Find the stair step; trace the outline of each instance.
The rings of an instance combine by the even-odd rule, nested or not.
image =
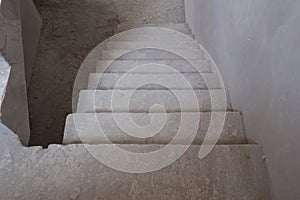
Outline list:
[[[177,133],[181,120],[182,114],[188,117],[188,124],[195,124],[193,113],[167,113],[167,118],[162,129],[155,132],[156,136],[152,137],[154,129],[153,127],[145,128],[150,122],[150,118],[148,113],[100,113],[96,114],[90,113],[84,113],[80,114],[73,114],[68,116],[65,128],[63,144],[76,144],[80,143],[87,144],[111,144],[109,143],[118,144],[169,144]],[[243,144],[247,142],[244,133],[241,114],[237,112],[227,112],[225,123],[218,144]],[[199,128],[193,144],[202,144],[207,132],[210,122],[211,113],[201,113],[200,116]],[[144,139],[135,137],[131,133],[138,134],[140,130],[133,128],[131,128],[129,134],[121,130],[115,120],[116,117],[119,121],[117,122],[127,125],[129,120],[131,119],[140,126],[144,127],[142,128]],[[191,144],[186,135],[171,144]],[[165,114],[157,113],[152,116],[158,120],[163,119],[164,115]],[[188,131],[185,134],[195,134]],[[154,128],[160,127],[160,126],[156,121],[157,127]],[[144,136],[144,135],[148,133],[149,137]],[[213,141],[208,141],[210,145]],[[127,126],[128,130],[130,127]]]
[[[151,34],[151,36],[161,36],[162,34],[162,32],[168,32],[172,35],[176,34],[187,35],[191,35],[191,31],[189,29],[181,30],[183,31],[178,31],[173,29],[162,27],[138,27],[140,28],[131,29],[126,32],[122,32],[118,34],[126,34],[128,31],[131,34],[136,36],[149,35],[150,32]]]
[[[132,31],[135,31],[131,29],[132,33],[126,32],[121,33],[109,39],[109,41],[170,41],[174,42],[183,41],[190,41],[194,40],[194,35],[192,34],[183,34],[176,32],[171,33],[171,31],[167,35],[166,33],[166,29],[163,33],[165,33],[165,34],[154,34],[150,33],[146,34],[136,34]]]
[[[87,183],[79,190],[85,192],[83,199],[92,199],[96,197],[98,199],[113,200],[144,199],[142,200],[165,199],[180,200],[187,199],[241,200],[270,200],[266,168],[261,147],[254,145],[224,145],[216,146],[212,152],[204,159],[198,159],[200,145],[194,145],[189,148],[186,153],[169,166],[154,172],[135,174],[137,173],[126,173],[118,171],[103,164],[87,152],[86,145],[78,147],[69,146],[67,150],[58,150],[60,160],[70,158],[70,170],[65,170],[57,177],[75,177],[72,182],[68,181],[65,184],[64,178],[60,183],[67,186],[74,184],[74,180],[79,183]],[[128,163],[133,159],[128,156],[132,154],[121,155],[111,154],[116,147],[115,145],[92,145],[88,148],[92,148],[94,152],[102,157],[111,158],[108,162],[118,166],[118,169],[128,172],[139,170],[141,166],[161,166],[156,164],[160,161],[163,162],[168,158],[173,158],[177,155],[163,153],[159,154],[157,159],[139,158],[134,162]],[[118,149],[126,149],[136,152],[144,152],[147,147],[147,152],[163,148],[163,145],[118,145]],[[59,168],[55,167],[49,167],[50,174],[55,174]],[[185,148],[185,146],[178,145],[170,147],[175,150]],[[70,192],[67,191],[65,196],[68,198]],[[58,166],[66,166],[58,162]],[[81,172],[89,172],[83,176]]]
[[[132,41],[112,41],[106,43],[106,48],[107,50],[114,49],[129,49],[148,48],[175,49],[184,49],[182,48],[191,49],[198,49],[200,48],[199,44],[195,41],[180,41],[176,42],[170,41],[154,41],[150,42],[146,41],[142,42],[143,41],[138,42]]]
[[[77,110],[78,113],[110,112],[149,112],[150,107],[155,104],[159,104],[163,106],[167,112],[195,112],[204,111],[202,112],[211,111],[224,111],[222,106],[224,94],[223,90],[149,90],[82,90],[79,96],[79,100]],[[151,112],[165,112],[159,107],[152,107]],[[114,95],[114,101],[117,100],[118,104],[115,103],[112,110],[112,95]],[[197,105],[193,102],[195,95],[199,105]],[[227,110],[231,110],[230,104],[227,100]],[[130,99],[130,105],[128,110],[128,99]],[[180,106],[178,99],[178,97],[182,101]],[[213,102],[214,108],[212,108],[211,97]],[[177,97],[174,96],[175,93]]]
[[[184,73],[198,72],[203,73],[207,73],[211,72],[211,68],[210,63],[208,60],[189,60],[189,62],[185,60],[177,60],[173,59],[175,60],[101,60],[97,62],[97,66],[96,71],[98,73],[102,73],[106,67],[108,67],[105,71],[105,72],[110,73],[127,73],[131,70],[139,66],[147,64],[148,68],[139,68],[135,70],[135,73],[168,73],[168,71],[164,70],[166,69],[156,64],[166,65],[171,67],[179,72]]]
[[[186,34],[190,34],[191,32],[191,31],[187,24],[183,23],[174,23],[172,24],[146,24],[130,25],[131,26],[125,25],[118,25],[118,31],[120,32],[132,29],[140,28],[144,27],[148,27],[165,28],[175,30],[182,33]]]
[[[89,77],[88,90],[97,89],[167,89],[197,89],[221,89],[219,78],[216,74],[210,73],[198,73],[158,74],[138,74],[110,73],[91,73]]]
[[[165,59],[169,60],[174,59],[178,60],[179,59],[195,59],[204,60],[205,56],[203,50],[199,49],[168,49],[167,51],[158,49],[141,49],[139,50],[132,50],[134,51],[128,50],[104,50],[103,49],[101,58],[105,60],[116,60],[114,59],[123,60],[136,60],[140,59],[144,60],[151,59],[161,59],[165,60]]]

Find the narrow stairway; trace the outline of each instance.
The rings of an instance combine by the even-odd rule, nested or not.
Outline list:
[[[117,170],[124,171],[124,174],[113,170],[99,178],[99,190],[111,197],[104,196],[105,199],[207,199],[265,200],[269,198],[268,183],[262,149],[259,145],[247,144],[241,113],[233,110],[228,97],[223,110],[221,101],[224,94],[224,88],[213,63],[206,51],[195,41],[187,24],[158,24],[140,26],[146,28],[130,27],[118,27],[120,34],[113,37],[95,49],[84,62],[94,65],[94,72],[90,73],[86,88],[80,91],[77,107],[77,112],[68,116],[66,123],[63,144],[67,145],[76,144],[86,144],[87,148],[96,147],[120,148],[130,152],[147,153],[163,149],[165,145],[181,149],[187,147],[187,151],[181,156],[161,153],[166,159],[175,157],[174,162],[152,171],[150,166],[143,169],[149,169],[149,173],[141,173],[139,166],[132,166],[117,162],[123,160],[122,156],[113,154],[104,154],[111,161],[103,161],[105,165],[117,166]],[[203,143],[210,145],[214,144],[214,137],[206,138],[214,112],[219,114],[226,112],[224,126],[213,150],[203,159],[199,158],[199,151]],[[184,133],[174,141],[173,139],[180,130]],[[133,122],[140,127],[135,129],[127,123]],[[181,120],[185,120],[186,127],[181,130]],[[123,35],[128,28],[138,28]],[[147,165],[147,161],[141,160],[140,165]],[[195,116],[200,116],[199,121],[195,121]],[[195,125],[200,126],[194,130]],[[193,98],[197,101],[196,105]]]

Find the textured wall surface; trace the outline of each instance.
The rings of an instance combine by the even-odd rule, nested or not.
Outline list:
[[[248,0],[244,1],[234,0],[186,0],[186,17],[197,39],[208,51],[216,62],[220,69],[230,94],[233,106],[243,112],[248,138],[262,145],[267,156],[268,171],[272,193],[274,200],[289,200],[300,199],[299,187],[300,183],[300,144],[300,92],[299,88],[300,82],[299,76],[300,72],[300,1],[289,0],[285,1],[277,0]]]
[[[0,30],[2,37],[5,36],[4,42],[1,48],[1,52],[11,67],[11,72],[8,84],[5,98],[2,105],[1,116],[2,122],[6,125],[12,130],[20,137],[23,144],[26,145],[28,144],[30,135],[28,113],[27,95],[26,86],[24,60],[23,50],[22,33],[20,17],[20,7],[19,0],[3,0],[1,4],[0,21]]]
[[[26,80],[27,86],[28,88],[30,82],[33,68],[35,60],[36,52],[40,37],[40,33],[42,24],[42,20],[32,0],[21,0],[20,2],[20,6],[22,25],[23,48],[24,50],[24,60],[25,66]]]

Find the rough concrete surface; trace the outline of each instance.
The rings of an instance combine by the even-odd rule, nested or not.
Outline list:
[[[182,60],[114,60],[116,61],[110,60],[101,60],[97,62],[96,67],[96,72],[99,73],[105,72],[110,73],[129,73],[133,68],[135,73],[165,73],[170,70],[165,70],[161,67],[157,67],[158,64],[172,66],[172,69],[182,73],[190,73],[194,72],[207,73],[213,72],[212,71],[209,60],[192,60],[188,61],[180,59]],[[145,67],[139,68],[135,68],[140,65],[146,64],[150,67],[146,68]]]
[[[134,174],[119,172],[103,165],[88,153],[84,145],[72,145],[68,146],[52,145],[46,150],[39,147],[26,148],[21,146],[16,136],[2,125],[0,123],[0,181],[1,185],[0,189],[1,199],[77,199],[81,200],[92,199],[119,200],[136,199],[151,200],[155,199],[178,200],[188,199],[193,200],[203,199],[210,200],[269,200],[268,185],[261,148],[255,145],[218,146],[204,159],[198,159],[199,146],[193,146],[180,158],[168,167],[155,172],[140,174]],[[158,145],[131,145],[129,149],[143,152],[147,152],[155,148],[162,148]],[[113,145],[99,145],[100,149],[109,148]]]
[[[140,126],[144,127],[148,125],[149,121],[151,120],[148,113],[100,113],[98,114],[88,113],[77,114],[68,115],[66,123],[64,138],[64,144],[76,144],[80,143],[87,144],[108,144],[112,143],[117,144],[168,144],[173,140],[179,129],[181,122],[182,113],[166,113],[167,117],[166,122],[160,131],[159,130],[153,138],[151,134],[153,128],[150,130],[145,128],[142,134],[149,133],[149,138],[144,139],[131,136],[132,130],[127,132],[123,131],[117,124],[114,117],[119,119],[118,123],[123,122],[125,126],[127,124],[130,118]],[[247,143],[244,131],[241,114],[237,112],[228,112],[226,115],[226,120],[223,127],[221,136],[218,141],[218,144],[243,144]],[[200,145],[202,144],[206,135],[209,126],[211,122],[211,113],[201,113],[200,118],[198,131],[193,144]],[[191,132],[186,132],[182,138],[178,139],[175,144],[188,144],[190,140],[186,138],[186,134],[195,134]],[[190,117],[189,125],[197,123],[194,117]],[[153,116],[162,118],[163,114],[157,113]],[[184,113],[185,117],[188,117],[189,113]],[[100,127],[104,134],[101,134]],[[189,115],[193,116],[193,112]]]
[[[89,52],[98,44],[112,35],[118,23],[128,25],[146,23],[171,23],[184,22],[184,5],[183,0],[154,0],[150,1],[146,0],[84,0],[37,0],[35,1],[43,19],[43,26],[34,69],[31,82],[29,89],[29,104],[31,120],[31,145],[41,145],[46,146],[52,143],[62,143],[63,131],[66,115],[72,112],[72,90],[74,80],[81,63]]]
[[[151,112],[163,112],[164,110],[160,107],[152,107],[153,105],[158,104],[164,107],[166,112],[193,112],[204,111],[202,112],[232,110],[231,105],[227,100],[225,105],[223,97],[225,96],[223,89],[201,90],[119,90],[81,90],[77,110],[78,113],[110,112],[149,112],[151,107]]]
[[[23,48],[22,33],[20,15],[20,5],[18,0],[3,0],[0,5],[1,9],[0,16],[0,29],[2,40],[0,46],[1,52],[5,59],[11,67],[11,71],[8,83],[5,97],[2,105],[1,112],[1,121],[17,134],[20,138],[23,144],[26,145],[28,144],[30,135],[29,122],[28,111],[27,96],[26,85],[25,72],[24,59]]]
[[[132,50],[141,48],[145,47],[150,48],[158,48],[163,49],[161,48],[172,49],[178,49],[182,48],[197,49],[199,48],[199,46],[196,42],[184,41],[175,41],[177,42],[169,41],[155,41],[149,42],[142,41],[138,42],[130,41],[124,41],[120,42],[116,41],[106,42],[106,48],[107,50],[116,49],[128,49]]]
[[[185,57],[183,58],[194,60],[198,60],[205,59],[205,55],[203,51],[200,49],[168,49],[168,51],[163,50],[151,49],[145,49],[132,51],[130,50],[115,49],[113,50],[103,50],[102,52],[101,59],[106,60],[114,59],[118,58],[120,60],[140,60],[138,59],[144,60],[159,59],[157,60],[166,59],[170,60],[172,59],[176,59],[174,60],[180,59],[180,56]],[[179,40],[174,40],[175,43]],[[168,38],[168,36],[165,37]]]
[[[175,74],[163,74],[159,73],[153,74],[127,74],[124,78],[124,74],[120,73],[91,73],[89,79],[88,89],[155,89],[180,89],[208,89],[220,89],[221,87],[220,82],[217,75],[210,73],[182,73],[181,75]],[[186,81],[179,80],[178,81],[179,77],[185,77]],[[148,84],[141,86],[139,86],[146,82],[148,82]]]

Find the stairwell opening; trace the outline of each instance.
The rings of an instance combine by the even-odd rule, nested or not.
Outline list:
[[[28,97],[30,117],[30,126],[31,130],[30,145],[33,146],[39,145],[46,147],[50,144],[61,144],[62,140],[66,116],[72,112],[72,94],[74,81],[78,70],[86,55],[100,42],[113,35],[115,26],[118,21],[118,16],[113,5],[108,1],[82,1],[78,0],[66,1],[59,1],[37,0],[36,4],[43,20],[42,30],[31,81],[28,91]]]
[[[54,198],[65,199],[129,199],[133,197],[140,199],[147,197],[151,199],[168,198],[185,199],[191,197],[198,199],[206,198],[223,199],[226,195],[233,199],[253,199],[257,197],[270,200],[264,161],[262,157],[263,153],[259,145],[248,145],[242,123],[242,115],[238,112],[234,112],[226,97],[225,87],[220,82],[216,65],[206,50],[194,40],[187,24],[165,19],[174,30],[183,27],[186,35],[153,32],[148,28],[146,33],[128,35],[135,40],[143,40],[158,41],[159,46],[164,42],[166,52],[158,51],[153,52],[151,48],[143,51],[148,45],[143,44],[138,51],[127,54],[126,46],[131,50],[137,43],[120,43],[118,36],[110,41],[110,48],[99,39],[107,37],[115,31],[114,22],[122,22],[120,10],[128,9],[141,24],[148,21],[138,17],[142,12],[136,12],[141,6],[147,10],[152,3],[168,2],[180,9],[180,14],[184,13],[181,6],[174,4],[177,0],[142,1],[142,5],[138,5],[132,11],[132,0],[125,1],[111,0],[121,9],[116,12],[112,9],[110,14],[116,17],[109,21],[113,25],[107,25],[109,34],[99,34],[100,30],[90,33],[98,21],[89,26],[82,27],[86,21],[79,17],[85,14],[89,16],[87,12],[76,12],[73,6],[81,5],[84,10],[89,2],[43,0],[40,4],[55,10],[50,15],[48,8],[44,10],[44,15],[50,17],[44,24],[37,60],[29,93],[31,120],[31,125],[35,127],[37,132],[32,134],[31,145],[39,145],[35,147],[23,148],[16,134],[1,123],[0,158],[0,179],[4,183],[0,195],[5,199],[19,198],[28,199]],[[115,62],[115,74],[105,73],[103,84],[89,85],[94,82],[90,75],[99,75],[106,64],[98,65],[99,61],[106,62],[107,59],[118,61],[130,61],[125,63]],[[114,112],[112,92],[104,87],[111,87],[118,72],[128,74],[129,79],[124,81],[123,90],[115,89],[117,96],[116,103],[118,111]],[[130,126],[127,119],[130,118],[143,127],[153,120],[149,120],[149,106],[157,118],[147,133],[137,131]],[[138,68],[144,73],[136,73],[134,79],[126,72],[134,65],[143,65],[144,58],[159,61],[145,68]],[[80,64],[91,49],[93,49],[82,64],[79,71],[88,66],[87,73],[77,73],[85,76],[77,88],[77,77],[72,100],[73,83]],[[101,121],[106,133],[112,137],[109,143],[97,134],[97,121]],[[143,78],[152,84],[143,86],[150,91],[136,89],[132,96],[136,98],[131,102],[127,101],[126,97],[130,96],[132,88],[140,86]],[[173,64],[182,76],[177,76],[161,69],[162,64]],[[76,111],[66,119],[66,115],[72,112],[72,101],[81,89]],[[112,112],[118,115],[118,121],[125,125],[125,133],[118,124],[113,123]],[[196,65],[200,72],[198,75],[188,64]],[[162,132],[155,135],[151,131],[161,128]],[[190,85],[183,84],[185,79],[193,80]],[[223,131],[219,141],[215,140],[219,131]],[[114,60],[114,57],[120,58],[118,54],[126,52],[123,58]],[[116,152],[116,145],[127,152]],[[63,145],[56,145],[52,143],[60,143],[64,133]],[[213,150],[205,147],[217,144]],[[75,138],[81,133],[85,134],[83,138]],[[211,155],[205,158],[207,150],[211,151]],[[63,133],[64,122],[69,123]],[[211,187],[220,192],[211,193]],[[165,107],[168,115],[162,116]],[[163,107],[151,107],[157,103]],[[163,23],[155,19],[154,24]],[[165,84],[169,90],[161,89]],[[127,138],[128,132],[134,137]],[[60,8],[60,3],[67,7]],[[207,90],[212,90],[212,97]],[[130,103],[127,111],[126,102]],[[92,16],[95,10],[91,7]],[[140,141],[132,140],[141,137]],[[44,150],[40,145],[49,148]],[[207,74],[200,77],[201,72]],[[168,6],[160,5],[163,9]],[[209,132],[211,126],[214,130]],[[199,114],[203,117],[200,121]]]
[[[45,0],[34,0],[43,20],[42,30],[31,81],[28,91],[28,96],[30,119],[31,136],[30,141],[30,146],[41,146],[46,147],[50,144],[61,144],[62,142],[66,116],[72,112],[72,93],[74,81],[78,70],[81,64],[90,51],[100,43],[114,34],[118,25],[126,29],[129,25],[147,24],[182,23],[185,21],[184,8],[184,2],[181,0],[156,0],[152,1],[144,0],[136,2],[128,0],[123,1],[115,0],[94,0],[90,1],[72,0],[57,1]],[[166,7],[170,8],[166,11]]]

